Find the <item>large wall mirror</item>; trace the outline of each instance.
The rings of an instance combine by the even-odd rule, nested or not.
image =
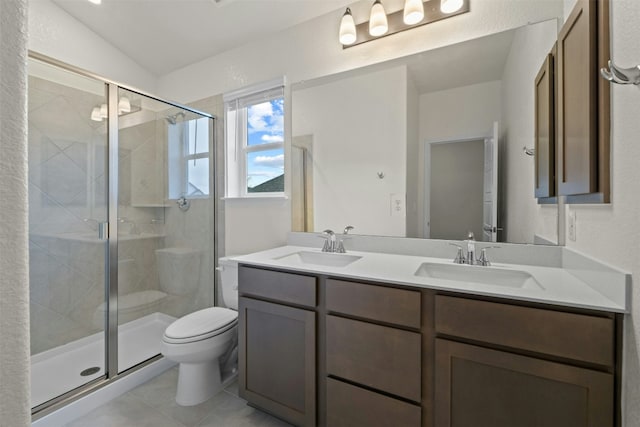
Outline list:
[[[341,230],[347,225],[353,225],[357,234],[444,239],[465,239],[468,231],[473,231],[477,239],[517,243],[558,244],[558,206],[551,204],[538,204],[534,195],[534,158],[525,154],[522,148],[534,146],[534,83],[538,70],[556,41],[558,21],[550,20],[380,64],[295,84],[292,88],[292,230],[297,231]]]

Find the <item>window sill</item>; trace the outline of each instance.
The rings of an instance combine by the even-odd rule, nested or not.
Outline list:
[[[230,197],[221,197],[220,200],[227,201],[235,201],[242,200],[246,201],[263,200],[287,200],[290,198],[286,195],[270,195],[268,196],[248,196],[242,197],[238,196]]]

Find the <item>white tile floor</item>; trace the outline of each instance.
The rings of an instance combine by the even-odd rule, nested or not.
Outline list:
[[[212,427],[286,427],[290,425],[247,405],[245,400],[238,397],[237,382],[231,384],[218,394],[202,404],[189,407],[182,407],[174,403],[178,372],[177,367],[172,369],[67,425],[66,427]]]

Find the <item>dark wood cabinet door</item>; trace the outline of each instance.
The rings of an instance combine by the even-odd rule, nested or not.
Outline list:
[[[614,425],[614,375],[600,372],[442,339],[436,339],[435,426],[443,427],[609,427]]]
[[[554,70],[555,56],[555,49],[549,54],[538,73],[535,80],[535,198],[547,198],[555,196],[555,101],[554,86],[555,74]]]
[[[577,195],[594,195],[590,198],[581,200],[587,202],[609,202],[609,110],[608,89],[599,77],[599,66],[603,66],[604,56],[608,56],[609,31],[608,24],[603,22],[603,17],[608,17],[609,0],[579,0],[562,28],[558,37],[557,55],[558,65],[557,140],[558,194],[570,196]],[[569,202],[581,202],[579,198]]]
[[[252,404],[296,425],[303,426],[315,426],[316,419],[316,314],[310,311],[242,297],[239,301],[239,395]]]

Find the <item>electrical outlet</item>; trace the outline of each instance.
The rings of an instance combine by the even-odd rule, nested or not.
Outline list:
[[[571,211],[569,214],[568,223],[568,236],[569,240],[574,241],[576,241],[576,230],[577,226],[576,213],[575,211]]]
[[[405,195],[401,193],[392,193],[390,196],[390,200],[391,216],[397,216],[404,217],[406,213],[405,199]]]

